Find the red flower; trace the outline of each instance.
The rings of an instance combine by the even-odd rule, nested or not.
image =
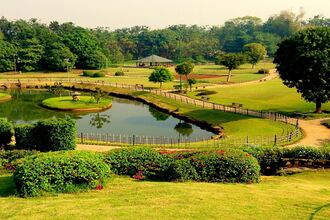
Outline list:
[[[102,184],[99,184],[96,188],[96,190],[102,190],[104,188]]]
[[[144,171],[139,171],[132,177],[135,179],[139,180],[143,180],[144,179],[143,172]]]

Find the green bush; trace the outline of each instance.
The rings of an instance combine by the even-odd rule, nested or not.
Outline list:
[[[0,167],[8,171],[14,171],[16,167],[16,161],[19,159],[24,158],[28,156],[34,155],[40,152],[35,151],[23,150],[22,150],[12,150],[8,151],[0,151]]]
[[[265,175],[274,175],[282,166],[283,168],[283,153],[281,149],[277,147],[263,147],[265,148],[259,147],[246,147],[242,150],[250,154],[257,159],[261,169],[261,173]]]
[[[320,149],[314,147],[310,147],[298,146],[291,149],[283,149],[283,158],[287,158],[304,159],[319,160],[326,159],[325,152]]]
[[[264,68],[258,70],[259,75],[260,74],[269,74],[270,72],[270,70],[268,69],[262,69]]]
[[[111,151],[105,155],[106,161],[111,167],[113,172],[120,175],[128,175],[132,176],[140,174],[142,178],[157,179],[167,179],[171,176],[168,172],[172,163],[171,159],[158,153],[158,152],[152,149],[148,148],[135,148],[131,149],[124,149]]]
[[[0,147],[8,145],[11,141],[13,134],[13,126],[8,120],[4,118],[0,118]]]
[[[16,148],[19,149],[37,149],[37,142],[36,137],[39,135],[34,131],[36,130],[34,125],[27,124],[25,125],[19,125],[14,127],[15,133]]]
[[[91,71],[86,70],[84,71],[83,72],[82,76],[91,77],[93,77],[94,73]]]
[[[74,150],[76,146],[76,124],[74,120],[70,118],[65,118],[61,119],[57,118],[53,118],[40,121],[35,124],[35,131],[31,134],[37,134],[36,139],[38,140],[37,142],[38,150],[43,151],[53,151],[70,150]]]
[[[101,72],[97,72],[93,74],[93,76],[94,78],[105,77],[105,73]]]
[[[126,74],[122,71],[117,71],[116,73],[115,71],[115,76],[124,76]]]
[[[23,197],[29,197],[42,195],[44,193],[49,193],[72,192],[79,191],[83,189],[101,188],[100,185],[104,184],[105,179],[110,175],[110,168],[104,161],[103,157],[99,154],[90,152],[68,151],[58,152],[44,153],[25,158],[18,165],[14,173],[14,178],[18,194]]]
[[[216,91],[206,90],[198,90],[196,96],[204,96],[217,94],[217,92]]]

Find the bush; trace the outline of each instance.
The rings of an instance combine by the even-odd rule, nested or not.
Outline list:
[[[101,77],[105,77],[105,73],[101,72],[97,72],[93,74],[93,77],[96,78]]]
[[[244,151],[250,154],[257,159],[261,169],[261,173],[265,175],[272,175],[276,173],[283,166],[283,162],[282,157],[283,159],[283,154],[281,149],[276,147],[267,147],[263,148],[259,147],[247,147],[243,149]]]
[[[321,124],[329,128],[330,130],[330,120],[326,120],[321,123]]]
[[[37,149],[37,142],[36,137],[39,135],[34,131],[36,130],[34,125],[26,124],[28,125],[19,125],[14,127],[15,133],[16,148],[19,149]]]
[[[111,151],[106,154],[106,161],[111,167],[113,172],[120,175],[125,175],[134,176],[138,174],[140,178],[161,179],[168,179],[171,175],[168,173],[171,165],[172,160],[169,158],[160,154],[156,151],[152,149],[146,148],[134,148],[132,149],[124,149]]]
[[[38,143],[37,144],[39,151],[53,151],[70,150],[74,150],[76,146],[76,124],[74,120],[70,118],[65,118],[61,119],[57,118],[53,118],[40,121],[35,124],[35,131],[31,134],[37,134],[36,138]]]
[[[133,149],[117,150],[107,153],[106,158],[107,163],[111,165],[113,172],[120,174],[129,175],[139,179],[148,178],[162,180],[178,180],[182,181],[191,180],[203,181],[224,182],[243,182],[248,183],[258,181],[260,168],[256,159],[240,150],[235,150],[200,152],[179,152],[175,153],[167,152],[158,152],[154,150],[146,148],[135,148]]]
[[[23,150],[22,150],[12,150],[8,151],[0,151],[0,166],[8,171],[14,171],[16,167],[16,161],[19,159],[24,158],[28,156],[34,155],[40,152],[35,151]]]
[[[115,71],[115,76],[124,76],[126,74],[122,71],[117,71],[116,73]]]
[[[261,68],[263,69],[259,69],[258,72],[260,74],[269,74],[270,72],[270,70],[268,69]]]
[[[8,120],[4,118],[0,118],[0,147],[8,145],[11,141],[13,134],[13,126]]]
[[[14,178],[18,194],[23,197],[29,197],[42,195],[44,193],[49,193],[72,192],[79,191],[83,189],[87,189],[96,188],[100,189],[105,180],[110,174],[110,167],[105,163],[101,154],[89,152],[68,151],[45,153],[36,155],[23,159],[14,172]]]
[[[326,159],[325,152],[320,149],[313,147],[308,147],[298,146],[291,149],[284,149],[283,152],[283,158],[287,158],[304,159],[319,160]]]
[[[91,71],[89,71],[85,70],[85,72],[84,70],[82,76],[91,77],[95,74]]]

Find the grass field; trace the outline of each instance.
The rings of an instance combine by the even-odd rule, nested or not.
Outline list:
[[[122,67],[111,67],[104,70],[107,74],[107,77],[97,78],[81,77],[82,70],[74,70],[69,73],[58,72],[60,73],[48,72],[34,72],[18,74],[10,73],[6,73],[0,74],[0,79],[10,79],[23,78],[27,79],[40,78],[68,78],[72,79],[74,78],[94,81],[95,80],[103,80],[109,82],[129,84],[135,85],[136,84],[142,84],[146,87],[158,88],[160,84],[149,82],[148,78],[153,70],[146,68],[136,68],[132,65],[125,65]],[[200,76],[199,83],[194,86],[201,87],[221,83],[226,83],[227,76],[228,70],[222,66],[212,65],[197,65],[194,70],[193,74]],[[266,67],[270,69],[274,68],[274,64],[267,62],[258,64],[255,69],[252,69],[250,65],[242,65],[238,70],[234,70],[231,83],[244,82],[259,79],[264,76],[261,74],[257,74],[258,69]],[[173,89],[173,86],[179,84],[178,80],[168,83],[164,83],[163,89]],[[124,72],[126,76],[114,76],[115,72],[119,71],[119,70]],[[213,75],[213,78],[203,78],[202,75]],[[174,67],[169,67],[170,70],[174,75],[175,73]]]
[[[288,113],[296,112],[305,113],[309,113],[315,110],[315,103],[309,103],[302,99],[300,94],[297,93],[295,88],[289,88],[284,85],[280,79],[277,79],[262,83],[240,86],[239,85],[225,88],[219,88],[207,89],[217,92],[217,94],[209,95],[210,101],[217,103],[226,104],[230,105],[232,102],[241,103],[247,108],[259,110],[272,111]],[[324,110],[330,111],[330,103],[324,105]],[[196,97],[197,92],[193,92],[188,94],[193,97]]]
[[[42,105],[47,107],[50,108],[64,110],[76,110],[101,109],[106,108],[110,106],[111,104],[111,100],[109,99],[102,98],[98,103],[90,96],[81,96],[79,97],[79,101],[73,101],[72,97],[70,96],[63,96],[65,97],[60,97],[50,98],[42,101]]]
[[[5,93],[0,93],[0,102],[3,101],[9,100],[11,97],[11,96]]]
[[[191,218],[196,219],[308,219],[312,216],[316,219],[327,219],[330,215],[330,171],[306,172],[290,176],[280,176],[262,177],[259,184],[239,184],[201,183],[195,182],[177,183],[165,182],[137,181],[127,177],[115,177],[110,180],[104,190],[73,194],[61,194],[57,196],[24,199],[13,196],[15,190],[12,176],[0,176],[0,219],[46,219],[50,216],[54,219],[185,219]]]

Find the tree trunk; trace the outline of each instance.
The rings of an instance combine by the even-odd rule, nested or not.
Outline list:
[[[228,82],[229,82],[231,78],[231,74],[232,70],[230,69],[228,74],[227,81]]]
[[[322,102],[321,102],[317,100],[315,104],[316,104],[316,108],[315,113],[322,113]]]
[[[160,90],[162,87],[162,82],[160,82]]]
[[[180,90],[182,93],[182,78],[181,74],[179,74],[180,80]]]
[[[255,69],[255,64],[252,64],[252,69]]]

